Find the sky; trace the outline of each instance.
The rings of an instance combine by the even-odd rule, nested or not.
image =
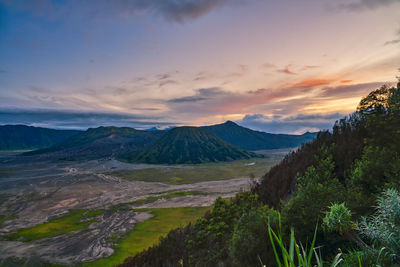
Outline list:
[[[334,121],[354,112],[361,98],[385,83],[395,83],[400,69],[400,0],[121,0],[24,0],[0,0],[0,124],[15,124],[20,123],[51,128],[82,129],[104,125],[128,126],[140,129],[176,125],[209,125],[231,120],[249,128],[274,133],[301,133],[331,128]]]

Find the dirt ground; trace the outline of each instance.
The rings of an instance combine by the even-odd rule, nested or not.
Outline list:
[[[112,246],[107,242],[114,233],[132,229],[135,224],[149,218],[152,214],[145,212],[136,212],[131,209],[106,212],[99,216],[99,221],[91,224],[87,229],[73,232],[49,238],[44,238],[29,242],[5,241],[4,236],[17,230],[40,224],[67,214],[70,209],[108,209],[116,204],[132,202],[152,196],[158,196],[164,192],[197,191],[205,194],[191,195],[172,198],[162,198],[152,202],[134,204],[134,208],[165,208],[210,206],[217,197],[231,197],[238,191],[249,189],[251,178],[245,178],[180,185],[171,185],[160,183],[123,180],[103,173],[110,171],[149,168],[144,164],[130,164],[111,159],[74,162],[30,161],[2,158],[0,162],[0,215],[13,216],[0,225],[0,263],[11,258],[38,259],[54,263],[69,264],[110,256],[113,252]],[[155,166],[161,169],[168,166]]]

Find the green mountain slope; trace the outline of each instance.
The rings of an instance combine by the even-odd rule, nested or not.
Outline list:
[[[26,153],[26,155],[47,154],[55,154],[72,158],[83,156],[93,158],[114,156],[134,151],[140,150],[152,143],[162,135],[163,131],[142,131],[127,127],[113,127],[115,126],[90,128],[86,131],[71,137],[63,142],[49,148]]]
[[[152,145],[138,154],[130,154],[125,157],[128,161],[158,164],[179,164],[186,163],[193,164],[209,162],[226,161],[240,159],[245,159],[249,158],[253,155],[229,144],[202,128],[196,127],[178,127],[169,131]]]
[[[209,132],[217,136],[226,142],[246,150],[251,150],[272,149],[294,147],[300,146],[303,143],[311,141],[316,137],[317,133],[310,133],[308,132],[302,135],[276,134],[267,133],[253,130],[240,126],[235,123],[231,121],[227,121],[226,123],[209,126],[202,127]]]
[[[400,80],[396,87],[383,86],[373,91],[361,100],[356,112],[336,122],[332,130],[321,132],[312,142],[304,144],[296,151],[291,152],[277,165],[269,170],[260,181],[252,186],[251,192],[241,193],[228,200],[217,199],[209,213],[195,223],[172,231],[156,245],[126,260],[121,266],[177,266],[181,263],[185,266],[259,266],[260,260],[264,266],[277,266],[276,254],[281,259],[279,245],[274,241],[283,240],[282,247],[294,247],[294,235],[299,246],[308,247],[316,240],[315,255],[320,255],[329,265],[335,257],[342,260],[339,266],[399,266],[400,260],[400,195],[400,92]],[[279,238],[275,238],[270,230],[277,229]]]
[[[58,143],[62,142],[71,137],[81,132],[82,131],[70,130],[57,130],[37,127],[22,125],[5,125],[0,127],[0,150],[14,150],[37,149],[49,147]]]

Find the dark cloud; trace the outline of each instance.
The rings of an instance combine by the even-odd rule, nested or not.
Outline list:
[[[21,124],[59,129],[86,129],[91,127],[106,126],[116,126],[120,127],[124,126],[136,128],[140,129],[144,129],[156,126],[166,126],[164,127],[180,124],[165,121],[165,118],[125,114],[109,113],[104,113],[69,111],[41,110],[22,110],[0,109],[0,125],[9,124]]]
[[[192,80],[196,81],[200,80],[204,80],[206,79],[208,75],[207,76],[207,72],[203,71],[199,72],[194,76],[196,77]]]
[[[90,18],[97,18],[107,16],[120,16],[127,17],[136,15],[137,13],[148,12],[161,16],[169,21],[182,23],[188,20],[196,19],[210,12],[215,9],[225,5],[230,2],[235,2],[235,0],[111,0],[84,1],[74,0],[68,1],[46,0],[32,0],[28,1],[22,0],[0,0],[4,4],[18,9],[31,11],[35,15],[48,17],[50,19],[56,18],[62,16],[78,15]]]
[[[177,98],[169,100],[168,102],[173,103],[179,103],[192,102],[196,102],[208,99],[209,98],[198,96],[189,96],[187,97]]]
[[[265,63],[261,66],[264,68],[269,69],[273,68],[277,68],[275,64],[273,64],[268,62],[266,63]]]
[[[308,131],[317,131],[327,129],[331,129],[336,120],[344,117],[344,114],[336,113],[330,114],[300,114],[296,116],[292,117],[286,117],[277,115],[273,116],[266,116],[262,114],[250,114],[246,115],[243,119],[236,122],[245,127],[251,128],[257,130],[263,131],[271,133],[295,133],[299,134]]]
[[[391,4],[400,3],[400,0],[356,0],[349,3],[341,4],[338,7],[341,9],[343,9],[351,11],[370,10],[374,10],[378,8],[391,5]]]
[[[278,69],[277,72],[279,72],[291,75],[295,75],[298,73],[296,73],[291,70],[290,71],[290,67],[293,65],[291,64],[290,64],[286,66],[282,69]]]
[[[322,91],[321,96],[326,97],[338,97],[336,96],[344,97],[349,96],[349,97],[362,94],[366,94],[371,91],[377,88],[378,88],[384,84],[383,82],[375,82],[371,83],[366,83],[350,85],[344,85],[333,87],[326,87],[322,89]]]
[[[399,44],[400,43],[400,39],[396,39],[394,40],[388,41],[384,43],[384,45],[388,45]]]
[[[159,82],[159,87],[162,87],[169,84],[177,84],[178,82],[174,80],[170,79],[171,80],[163,80]]]
[[[162,73],[164,74],[159,74],[156,76],[158,80],[165,80],[171,77],[171,74],[167,73]]]
[[[306,70],[319,68],[322,66],[314,65],[307,65],[302,68],[303,71]]]
[[[166,102],[173,103],[178,103],[197,102],[205,100],[211,99],[219,95],[224,95],[225,93],[223,90],[217,87],[214,87],[210,88],[205,88],[197,89],[195,95],[191,96],[184,97],[171,99]]]

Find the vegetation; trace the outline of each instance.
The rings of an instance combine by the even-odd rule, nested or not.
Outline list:
[[[306,142],[312,141],[317,135],[317,133],[310,133],[308,132],[302,135],[274,134],[257,131],[240,126],[231,121],[224,122],[226,123],[209,126],[203,126],[204,129],[220,138],[226,142],[245,150],[259,150],[266,149],[289,148],[297,147]]]
[[[194,164],[212,162],[237,160],[238,159],[248,159],[256,154],[249,153],[231,145],[214,135],[199,127],[177,127],[169,131],[165,134],[152,145],[139,153],[135,153],[124,156],[125,159],[132,162],[140,162],[154,164]]]
[[[172,192],[164,195],[148,197],[148,198],[135,201],[134,203],[136,204],[143,203],[152,202],[156,201],[160,199],[166,199],[179,197],[195,195],[207,195],[207,193],[205,193],[197,191],[181,191],[179,192]]]
[[[95,217],[103,213],[105,210],[94,210],[90,211],[82,210],[71,210],[69,214],[65,216],[51,220],[42,224],[36,225],[28,228],[22,229],[18,231],[7,236],[7,240],[17,240],[27,242],[43,238],[51,237],[82,229],[94,222],[97,221]]]
[[[253,178],[262,176],[264,172],[278,162],[282,157],[278,155],[262,158],[252,158],[248,160],[240,160],[229,162],[210,163],[195,165],[171,166],[167,168],[163,167],[158,167],[133,170],[124,170],[111,172],[107,172],[106,174],[116,176],[124,179],[151,182],[160,182],[170,184],[185,184],[206,181],[212,181],[248,177]]]
[[[25,155],[32,155],[56,152],[74,159],[79,156],[92,157],[103,157],[122,154],[143,149],[143,148],[152,143],[162,135],[164,131],[142,131],[127,127],[117,127],[112,126],[106,127],[90,128],[87,130],[71,137],[63,142],[48,148],[25,153]]]
[[[400,201],[397,193],[400,189],[400,81],[396,87],[383,86],[362,99],[356,113],[336,122],[332,131],[321,132],[313,142],[302,145],[298,150],[287,155],[279,164],[274,167],[253,187],[251,192],[239,194],[230,201],[218,199],[211,210],[194,224],[174,230],[157,245],[125,261],[124,266],[260,266],[260,261],[266,265],[305,266],[322,266],[322,260],[343,266],[399,266],[399,228]],[[318,239],[319,249],[313,249]],[[376,212],[373,207],[378,200]],[[279,220],[278,210],[282,214]],[[323,227],[314,227],[322,223]]]
[[[0,213],[0,227],[5,221],[10,220],[17,218],[17,216],[15,215],[8,215],[10,216],[2,215]]]
[[[77,134],[81,131],[71,130],[57,130],[21,125],[4,125],[0,127],[0,150],[30,150],[44,148],[49,147],[58,143],[62,142],[68,138]]]
[[[132,231],[128,232],[126,236],[114,247],[114,253],[109,257],[96,260],[91,262],[87,262],[82,265],[87,266],[99,266],[103,267],[112,266],[122,263],[124,259],[152,246],[164,240],[163,236],[167,234],[170,230],[194,221],[205,213],[210,208],[204,207],[206,208],[187,208],[143,209],[137,210],[135,211],[150,212],[155,216],[143,222],[136,225]]]
[[[280,230],[277,235],[269,224],[268,229],[269,238],[272,245],[276,261],[277,266],[281,267],[282,266],[294,267],[296,266],[307,267],[311,267],[316,266],[320,267],[324,266],[324,262],[316,247],[316,240],[317,228],[314,234],[313,239],[309,248],[297,243],[295,237],[293,227],[290,233],[289,248],[286,247]],[[330,265],[332,267],[336,267],[342,261],[340,252],[332,261]],[[261,264],[263,262],[260,260]]]

